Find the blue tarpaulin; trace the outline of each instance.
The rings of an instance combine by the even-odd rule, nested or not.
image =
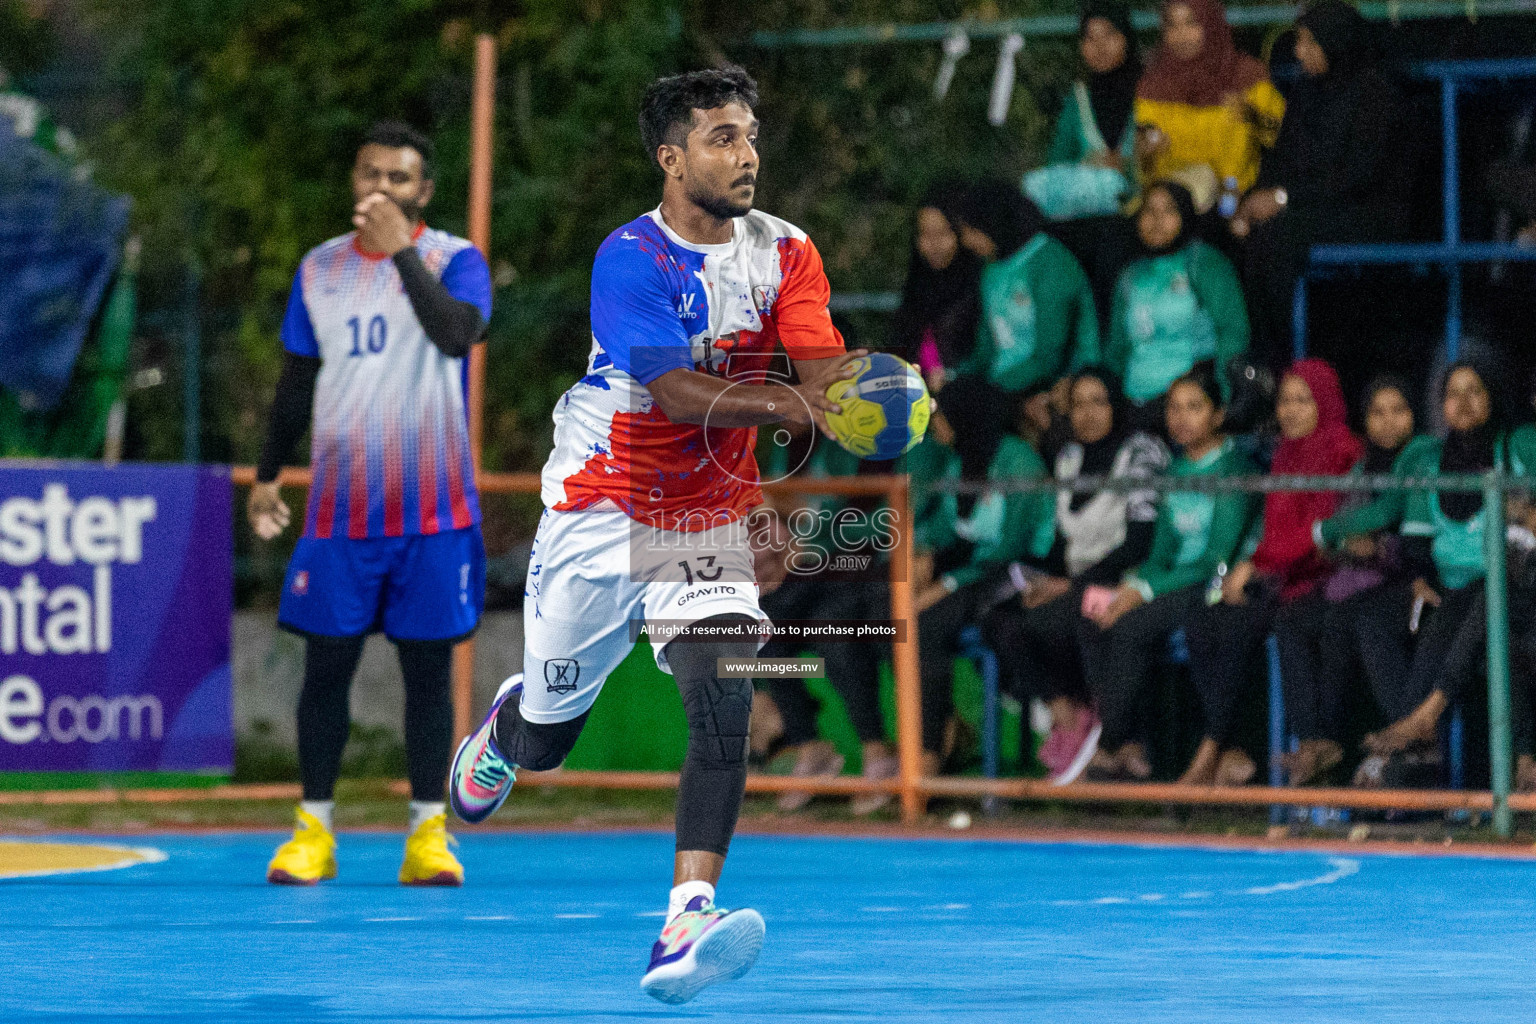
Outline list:
[[[110,194],[92,182],[77,175],[74,166],[16,135],[9,120],[0,116],[0,386],[12,392],[24,409],[48,409],[55,405],[63,394],[87,331],[118,262],[129,211],[128,198]]]

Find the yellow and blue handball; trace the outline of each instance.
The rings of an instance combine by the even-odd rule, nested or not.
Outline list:
[[[826,414],[827,422],[839,444],[851,453],[868,460],[887,460],[896,458],[913,448],[924,436],[931,413],[930,398],[921,374],[915,367],[893,354],[877,352],[860,358],[853,363],[857,371],[854,376],[837,380],[827,390],[827,397],[841,406],[841,412]]]

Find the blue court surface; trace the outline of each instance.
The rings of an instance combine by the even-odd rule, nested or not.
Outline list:
[[[761,1021],[941,1021],[1235,1022],[1532,1021],[1536,1014],[1536,861],[1501,859],[1243,851],[1060,843],[738,836],[721,893],[722,903],[760,908],[768,923],[767,945],[753,973],[675,1009],[651,1001],[637,989],[670,879],[671,836],[660,834],[481,834],[461,838],[469,884],[461,890],[405,890],[394,884],[402,838],[375,834],[341,836],[339,879],[312,889],[277,888],[261,881],[276,835],[136,836],[128,845],[157,848],[166,859],[121,870],[0,881],[0,1018],[7,1022],[375,1022],[696,1020]]]

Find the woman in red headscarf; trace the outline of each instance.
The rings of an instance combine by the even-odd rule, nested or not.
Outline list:
[[[1213,173],[1216,186],[1237,199],[1257,180],[1262,149],[1273,146],[1286,105],[1261,62],[1237,49],[1220,0],[1165,0],[1161,8],[1161,42],[1138,85],[1133,114],[1138,131],[1136,149],[1143,181],[1166,178],[1202,165]]]
[[[1251,559],[1239,563],[1222,578],[1220,599],[1193,617],[1187,627],[1191,672],[1206,712],[1206,735],[1182,783],[1242,785],[1253,776],[1257,765],[1235,741],[1239,705],[1268,635],[1273,629],[1279,642],[1289,730],[1306,743],[1314,774],[1338,764],[1343,754],[1337,739],[1337,680],[1322,680],[1317,668],[1326,602],[1321,591],[1331,567],[1313,540],[1313,524],[1334,514],[1344,497],[1341,493],[1278,491],[1266,495],[1261,537]],[[1337,374],[1325,361],[1309,359],[1294,363],[1281,382],[1276,409],[1282,439],[1270,469],[1273,475],[1341,476],[1349,473],[1365,449],[1347,425],[1347,410]],[[1331,744],[1333,758],[1316,757],[1322,744]]]

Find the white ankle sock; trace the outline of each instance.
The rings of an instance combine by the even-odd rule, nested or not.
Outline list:
[[[323,824],[327,831],[333,831],[334,800],[326,801],[301,801],[300,808],[306,813],[315,817]]]
[[[671,889],[667,917],[668,924],[685,910],[688,904],[694,897],[703,895],[709,903],[713,903],[715,896],[715,887],[710,883],[700,880],[682,882]]]
[[[409,830],[412,834],[426,820],[446,812],[446,802],[432,802],[411,800],[409,807]]]

